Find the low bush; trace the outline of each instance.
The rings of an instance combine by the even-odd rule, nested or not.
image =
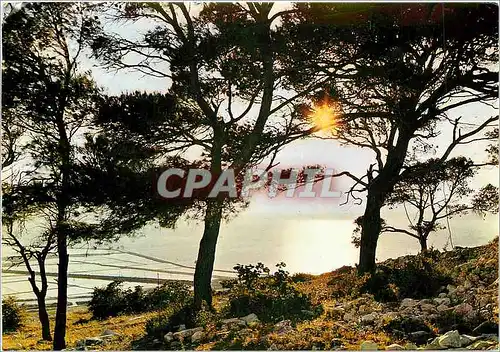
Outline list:
[[[435,265],[435,253],[429,252],[414,256],[406,257],[390,266],[379,266],[374,274],[369,277],[360,289],[361,293],[367,292],[373,294],[376,300],[385,302],[398,300],[404,298],[421,298],[432,297],[438,294],[441,287],[451,283],[451,278],[440,270]]]
[[[277,264],[277,269],[272,275],[269,268],[260,263],[256,265],[238,265],[234,268],[238,274],[238,279],[234,281],[229,285],[228,300],[225,315],[231,317],[243,316],[252,313],[256,314],[262,321],[269,322],[274,322],[286,319],[297,320],[305,318],[311,318],[311,310],[315,316],[321,312],[321,305],[314,306],[308,296],[298,291],[294,286],[288,272],[284,270],[285,264],[281,263]]]
[[[19,305],[14,297],[8,295],[2,302],[2,326],[3,332],[10,332],[15,331],[22,326],[22,322],[23,308]]]
[[[177,282],[169,282],[150,290],[144,290],[141,286],[137,286],[133,289],[122,289],[122,282],[114,281],[104,288],[95,288],[89,305],[89,309],[95,319],[101,319],[126,313],[138,313],[163,309],[170,305],[183,305],[190,299],[191,295],[190,288],[185,284]]]
[[[220,318],[214,311],[205,307],[198,311],[194,308],[192,301],[186,302],[188,303],[172,305],[165,309],[157,316],[153,317],[146,322],[146,333],[149,338],[162,338],[166,333],[178,331],[181,325],[184,325],[187,329],[200,326],[204,327],[210,323],[214,323]]]

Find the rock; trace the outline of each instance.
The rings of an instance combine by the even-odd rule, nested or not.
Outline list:
[[[386,350],[404,350],[404,347],[398,344],[392,344],[388,346],[387,345]]]
[[[427,312],[432,312],[436,310],[436,308],[433,304],[425,303],[423,304],[420,305],[420,306],[422,310],[422,311]]]
[[[473,311],[473,307],[469,304],[467,303],[462,303],[454,307],[453,312],[457,314],[463,315],[467,315],[471,313]]]
[[[457,289],[456,286],[449,284],[448,284],[446,288],[447,288],[449,294],[454,293],[456,290]]]
[[[173,335],[174,339],[180,340],[184,340],[186,338],[191,336],[195,333],[200,331],[204,331],[202,327],[195,327],[197,328],[188,329],[176,332]]]
[[[179,324],[178,331],[186,330],[186,328],[185,324],[181,324],[180,326]]]
[[[222,320],[223,327],[224,325],[226,329],[230,329],[244,327],[248,324],[245,321],[245,320],[238,318],[232,318],[228,319]]]
[[[464,347],[469,345],[474,341],[466,335],[460,335],[459,339],[460,347]]]
[[[173,350],[181,350],[182,348],[182,343],[181,343],[178,341],[173,341],[170,346],[170,349]]]
[[[378,344],[372,341],[363,341],[360,346],[360,350],[377,350],[378,348]]]
[[[169,343],[173,341],[174,339],[173,334],[172,332],[168,332],[168,333],[164,335],[164,341],[167,343]]]
[[[490,298],[486,296],[482,296],[481,298],[480,296],[479,302],[479,306],[482,307],[486,307],[490,301]]]
[[[101,333],[101,337],[106,336],[118,336],[119,334],[111,330],[107,329],[106,329]]]
[[[259,323],[260,321],[257,316],[256,314],[252,313],[244,317],[239,318],[242,320],[247,324],[249,325],[253,323]]]
[[[434,301],[435,301],[437,305],[446,305],[446,306],[450,304],[451,302],[450,298],[444,297],[442,298],[435,298]]]
[[[352,321],[356,320],[356,316],[352,313],[349,312],[345,314],[344,315],[343,319],[348,322],[352,322]]]
[[[494,343],[490,341],[478,340],[480,341],[477,341],[468,346],[467,345],[467,349],[474,350],[481,350],[486,349],[493,345]]]
[[[196,343],[203,339],[204,337],[204,332],[202,331],[195,331],[191,337],[191,341],[192,343]]]
[[[91,346],[102,345],[104,341],[101,339],[97,337],[92,337],[90,338],[86,338],[85,341],[85,346]]]
[[[406,351],[407,350],[416,350],[417,348],[417,346],[415,344],[411,343],[406,343],[404,347]]]
[[[456,330],[451,330],[453,331],[448,331],[448,332],[441,336],[437,337],[437,342],[439,346],[446,348],[453,347],[451,348],[456,348],[461,347],[460,336],[459,332]]]
[[[415,300],[410,298],[404,298],[401,302],[400,306],[403,307],[413,307],[417,305],[418,303],[419,302]]]
[[[498,324],[489,321],[485,321],[477,326],[477,327],[473,329],[473,333],[477,335],[478,334],[490,334],[488,333],[497,334],[498,332]]]
[[[441,312],[449,309],[449,307],[447,305],[443,304],[440,305],[436,307],[438,308],[436,308],[438,312]]]
[[[361,323],[365,324],[367,325],[372,324],[377,320],[378,316],[379,315],[375,313],[371,313],[366,315],[365,315],[361,317]]]
[[[447,296],[445,292],[443,292],[439,294],[438,297],[441,298],[446,298],[446,296]]]
[[[290,320],[284,320],[275,324],[274,329],[274,331],[278,334],[284,334],[292,330],[293,330],[292,324]]]
[[[394,312],[390,311],[392,312],[387,312],[383,314],[382,313],[381,320],[385,321],[389,321],[398,318],[399,314],[398,312]]]

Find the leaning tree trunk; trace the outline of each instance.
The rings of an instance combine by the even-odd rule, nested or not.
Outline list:
[[[205,218],[205,224],[203,236],[200,242],[199,250],[194,277],[194,305],[196,309],[200,309],[204,300],[212,308],[212,295],[211,280],[215,258],[216,246],[219,233],[222,216],[222,200],[214,199],[208,201]]]
[[[58,264],[58,294],[56,314],[54,333],[54,337],[53,350],[61,350],[66,348],[65,338],[66,326],[67,305],[68,301],[67,292],[67,281],[69,258],[67,250],[67,235],[65,230],[58,231],[57,238],[58,255],[59,259]]]
[[[377,194],[374,195],[369,192],[367,198],[367,202],[362,222],[362,229],[360,247],[360,258],[358,268],[358,272],[361,274],[375,271],[375,260],[377,244],[381,229],[381,221],[380,212],[383,202]]]

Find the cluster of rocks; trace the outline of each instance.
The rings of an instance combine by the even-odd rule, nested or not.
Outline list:
[[[473,350],[498,349],[498,336],[493,334],[479,336],[475,337],[463,334],[461,335],[457,330],[453,330],[446,333],[433,339],[430,343],[420,347],[412,343],[408,343],[404,346],[397,344],[392,344],[386,347],[385,350],[443,350],[447,349],[460,350]],[[360,350],[379,350],[379,345],[372,341],[364,341],[360,346]]]
[[[164,342],[172,349],[181,349],[182,345],[187,342],[189,343],[196,344],[200,343],[205,337],[205,333],[203,327],[198,327],[186,329],[185,325],[181,325],[177,332],[170,332],[164,335]],[[253,313],[243,317],[225,319],[221,321],[222,324],[221,331],[224,331],[252,327],[260,323],[257,315]]]
[[[87,338],[77,341],[75,350],[84,350],[84,351],[88,349],[88,347],[93,347],[97,346],[102,345],[107,341],[108,341],[116,336],[119,336],[119,334],[111,330],[107,329],[105,329],[100,336]]]

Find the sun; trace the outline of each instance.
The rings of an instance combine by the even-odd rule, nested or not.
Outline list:
[[[319,131],[334,130],[338,122],[338,118],[340,114],[339,108],[337,104],[330,102],[326,100],[314,106],[311,113],[308,116],[310,122],[314,125],[316,130]]]

